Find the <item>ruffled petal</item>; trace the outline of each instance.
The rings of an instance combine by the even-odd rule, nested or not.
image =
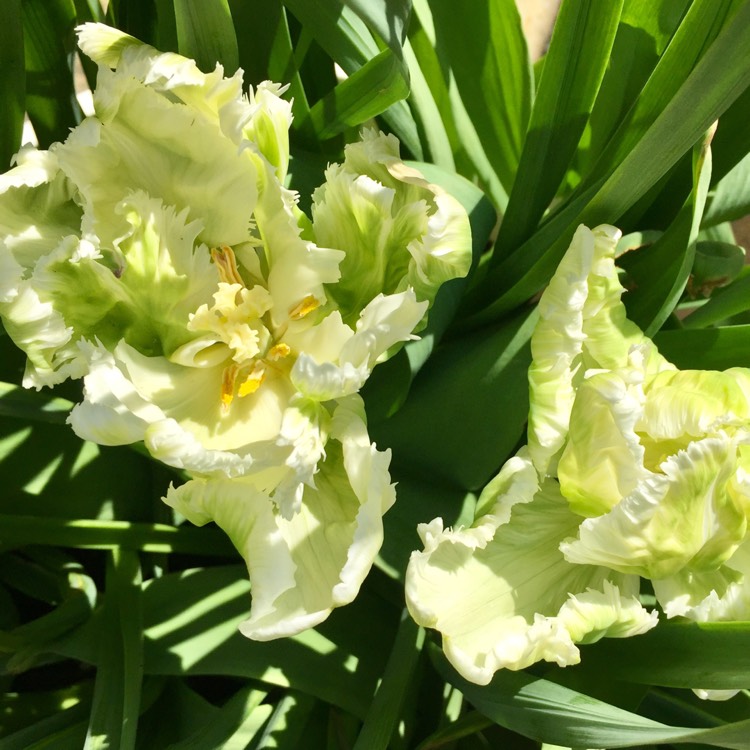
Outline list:
[[[336,336],[341,343],[341,349],[329,360],[319,355],[319,351],[315,344],[319,339],[313,329],[309,330],[310,343],[300,336],[299,341],[304,353],[299,356],[291,373],[291,379],[297,389],[309,398],[320,401],[343,397],[357,392],[365,382],[375,365],[384,358],[395,345],[415,338],[412,332],[426,310],[427,302],[418,302],[412,290],[408,290],[399,294],[379,295],[366,306],[357,322],[356,331],[352,331],[342,321],[339,325],[349,333]],[[341,319],[337,311],[329,316],[337,326]],[[328,347],[328,355],[334,355],[333,351]]]
[[[15,157],[16,166],[0,177],[0,233],[3,243],[2,254],[10,252],[15,260],[24,270],[24,276],[29,275],[37,261],[46,254],[56,248],[65,237],[80,233],[81,219],[81,210],[75,201],[75,188],[60,170],[55,155],[47,151],[39,151],[32,147],[24,147]]]
[[[346,146],[344,163],[331,165],[326,172],[326,182],[314,192],[312,212],[314,237],[322,245],[346,250],[346,256],[342,263],[342,280],[329,291],[341,309],[344,320],[353,325],[363,308],[379,294],[393,294],[411,286],[419,300],[431,304],[440,285],[452,278],[465,276],[471,263],[471,234],[466,212],[457,201],[440,188],[428,182],[420,172],[405,165],[400,159],[397,138],[365,129],[359,142]]]
[[[585,516],[597,516],[607,512],[651,474],[644,466],[645,452],[636,428],[644,408],[642,353],[636,349],[631,355],[632,368],[616,371],[596,371],[578,385],[571,413],[568,437],[557,468],[562,494],[567,498],[573,511]]]
[[[580,656],[576,643],[590,642],[604,636],[623,637],[640,633],[654,626],[657,618],[643,609],[636,599],[638,580],[601,567],[571,565],[566,562],[558,548],[561,540],[576,530],[580,519],[571,513],[552,479],[534,490],[536,472],[529,458],[523,453],[508,463],[490,490],[497,495],[493,512],[479,518],[471,529],[443,530],[439,519],[419,529],[426,549],[412,554],[406,578],[407,605],[414,619],[421,625],[438,629],[442,634],[445,654],[457,670],[469,681],[486,685],[499,668],[521,669],[543,659],[563,666],[578,663]]]
[[[614,264],[615,250],[620,231],[606,224],[591,230],[582,225],[577,229],[570,246],[539,302],[540,319],[531,338],[532,363],[529,369],[530,405],[528,438],[530,451],[537,469],[544,475],[555,473],[557,458],[566,438],[576,390],[590,368],[618,369],[627,366],[630,347],[647,342],[637,325],[627,319],[625,308],[620,299],[623,289],[619,282]],[[672,367],[652,347],[646,367],[649,373]]]
[[[745,511],[747,499],[738,498],[738,485],[734,478],[738,468],[737,440],[720,431],[716,436],[691,443],[687,448],[668,458],[661,466],[662,473],[650,475],[607,514],[585,520],[581,525],[577,538],[562,545],[566,560],[580,564],[604,565],[622,572],[657,579],[673,576],[686,569],[696,572],[714,570],[730,558],[745,537],[747,526]]]
[[[322,622],[334,608],[351,602],[356,595],[382,543],[382,516],[396,497],[388,474],[389,452],[381,453],[370,444],[361,413],[361,402],[356,401],[340,406],[335,413],[326,458],[316,476],[316,488],[306,486],[299,511],[288,519],[284,518],[270,497],[255,488],[252,479],[222,480],[193,480],[179,488],[170,490],[166,502],[199,526],[212,519],[226,531],[246,561],[253,593],[250,617],[240,625],[241,632],[249,638],[265,640],[292,635]]]
[[[63,171],[78,186],[85,211],[83,226],[88,238],[110,248],[120,232],[122,221],[115,210],[121,200],[133,191],[141,190],[179,211],[188,210],[190,220],[200,219],[204,225],[199,238],[209,246],[234,245],[251,239],[251,217],[257,198],[256,172],[249,153],[239,154],[237,145],[223,135],[218,122],[200,115],[196,110],[177,103],[127,74],[101,67],[99,73],[95,101],[98,116],[89,118],[72,131],[65,143],[55,145],[54,150]]]

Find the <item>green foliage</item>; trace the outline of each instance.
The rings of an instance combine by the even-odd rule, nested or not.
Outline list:
[[[325,623],[298,636],[266,643],[250,642],[236,631],[249,606],[251,586],[231,544],[216,527],[194,528],[160,502],[169,484],[182,480],[137,450],[102,448],[76,439],[64,422],[79,394],[72,385],[41,393],[21,389],[22,362],[5,333],[0,336],[0,741],[2,749],[297,748],[539,748],[542,742],[573,747],[700,746],[750,747],[748,624],[661,624],[647,635],[584,646],[581,667],[499,673],[488,688],[469,684],[457,676],[403,611],[403,574],[411,551],[419,546],[416,525],[441,515],[448,524],[470,524],[477,494],[522,439],[528,410],[529,338],[535,322],[534,297],[549,279],[579,223],[612,223],[631,235],[621,259],[629,316],[647,330],[666,357],[682,368],[750,367],[750,277],[728,224],[750,211],[750,0],[564,0],[546,59],[532,67],[514,2],[489,0],[460,4],[446,0],[111,0],[106,15],[95,0],[4,0],[0,30],[0,162],[6,166],[20,146],[24,112],[43,148],[64,137],[83,117],[73,91],[74,25],[103,20],[153,45],[193,57],[206,72],[220,62],[228,74],[243,67],[246,85],[268,79],[288,84],[293,103],[290,184],[306,202],[328,163],[372,120],[401,139],[402,155],[458,199],[470,214],[475,255],[471,276],[441,289],[423,335],[377,371],[365,390],[371,433],[380,449],[390,448],[399,501],[385,518],[385,540],[378,562],[354,604],[335,611]],[[694,702],[686,688],[746,689],[726,704]]]

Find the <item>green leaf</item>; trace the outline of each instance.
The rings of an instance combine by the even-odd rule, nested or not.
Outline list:
[[[10,164],[10,159],[18,150],[21,145],[25,104],[24,37],[23,33],[21,0],[6,0],[3,11],[3,21],[0,27],[0,99],[3,103],[0,113],[0,167],[4,171]]]
[[[685,287],[692,268],[695,255],[695,248],[711,175],[710,132],[701,146],[695,148],[694,161],[693,192],[673,223],[652,246],[620,256],[618,263],[628,272],[630,283],[635,285],[625,297],[628,317],[641,327],[647,337],[651,337],[660,329],[676,305]]]
[[[605,669],[612,679],[672,687],[712,689],[744,689],[750,684],[750,623],[734,622],[697,623],[684,621],[662,622],[648,633],[627,639],[603,639],[597,643],[582,648],[582,671],[600,672]]]
[[[257,742],[252,746],[259,750],[274,748],[281,750],[296,750],[301,744],[301,735],[304,731],[307,720],[314,706],[313,700],[308,696],[301,694],[288,693],[281,698],[273,710],[270,717],[260,733]],[[245,746],[237,744],[235,750],[245,750]]]
[[[220,709],[195,690],[186,680],[176,678],[154,677],[145,676],[143,681],[142,702],[143,712],[139,718],[138,748],[171,748],[172,744],[187,740],[211,726],[220,714]]]
[[[280,0],[229,0],[232,16],[236,29],[254,28],[254,34],[241,34],[237,37],[239,62],[244,72],[244,83],[255,86],[266,79],[290,85],[286,97],[292,100],[293,126],[309,116],[309,106],[295,57],[286,12]]]
[[[575,196],[512,255],[489,273],[472,300],[471,308],[485,307],[472,320],[476,324],[497,318],[529,298],[547,281],[566,249],[579,222],[594,226],[603,222],[614,222],[669,171],[687,150],[691,148],[715,120],[734,102],[750,83],[750,3],[745,2],[732,18],[732,23],[725,26],[675,95],[667,104],[661,103],[659,115],[643,136],[611,174]],[[733,59],[736,63],[727,67],[726,59]]]
[[[153,0],[109,0],[107,8],[107,22],[112,25],[148,44],[155,44],[156,16],[157,8]]]
[[[237,40],[230,10],[227,0],[174,0],[175,17],[179,52],[185,56],[193,58],[204,72],[209,72],[214,69],[217,62],[223,64],[226,75],[231,75],[237,70],[239,63]]]
[[[89,706],[78,704],[36,722],[27,727],[2,738],[2,750],[80,750],[86,738],[86,717]]]
[[[409,31],[409,40],[405,48],[405,58],[409,67],[412,91],[409,102],[419,124],[421,139],[426,144],[430,160],[444,169],[454,170],[472,182],[481,186],[491,197],[496,207],[502,211],[507,203],[507,195],[482,145],[474,124],[467,112],[451,69],[451,62],[437,46],[436,32],[428,0],[415,0]],[[491,150],[492,155],[497,157],[498,150]],[[529,117],[527,105],[525,118]],[[525,129],[525,121],[521,131]]]
[[[169,746],[168,750],[244,750],[259,728],[268,718],[272,710],[271,705],[261,706],[262,701],[268,696],[267,692],[256,689],[253,685],[246,685],[239,689],[224,705],[202,728],[183,740]]]
[[[587,127],[588,131],[580,143],[576,168],[580,175],[586,175],[613,135],[644,87],[692,0],[625,0],[620,21],[607,68]]]
[[[151,521],[154,514],[153,480],[162,472],[161,468],[137,455],[135,451],[120,447],[102,447],[79,439],[67,425],[30,423],[26,427],[22,421],[2,417],[0,421],[0,482],[5,490],[0,497],[0,514],[35,516],[59,524],[52,519],[71,518],[111,519],[116,512],[119,517],[137,521]],[[7,546],[19,541],[11,538],[9,530],[1,529],[0,541]]]
[[[662,330],[653,338],[662,355],[681,369],[706,369],[723,370],[732,367],[743,367],[750,368],[750,325],[737,325],[721,327],[686,330]]]
[[[572,159],[593,106],[608,63],[622,8],[622,0],[604,3],[594,0],[569,0],[563,3],[555,26],[518,166],[518,177],[513,184],[491,263],[495,265],[514,250],[530,236],[556,192]]]
[[[521,29],[519,13],[513,0],[500,0],[490,3],[466,3],[458,13],[452,0],[429,0],[436,39],[436,47],[443,70],[452,72],[464,105],[475,127],[492,166],[506,190],[510,189],[516,173],[531,103],[531,70],[525,38]]]
[[[397,57],[401,54],[401,49],[406,36],[406,31],[411,11],[411,0],[353,0],[344,0],[345,4],[355,12],[360,18],[366,22],[369,28],[378,34]]]
[[[92,580],[84,576],[77,576],[82,580],[86,580],[86,592],[80,588],[71,588],[64,599],[51,611],[8,632],[0,632],[0,652],[12,652],[4,668],[9,672],[21,673],[37,665],[48,652],[48,644],[87,620],[91,614],[96,590]]]
[[[696,245],[695,259],[689,282],[689,291],[692,297],[702,296],[707,297],[711,296],[714,290],[721,289],[727,286],[741,274],[745,265],[746,255],[744,249],[732,243],[716,241],[699,241]],[[695,325],[699,321],[695,320],[691,325]]]
[[[82,115],[74,95],[73,80],[68,55],[74,47],[73,31],[76,15],[72,0],[24,0],[21,5],[23,13],[24,47],[26,70],[26,108],[41,148],[46,148],[54,141],[64,141],[70,129],[80,122]]]
[[[9,383],[0,382],[0,415],[32,421],[47,422],[57,424],[65,424],[70,411],[74,406],[73,402],[57,397],[52,397],[45,394],[37,393]]]
[[[592,172],[586,179],[587,185],[604,174],[610,173],[635,147],[661,115],[665,108],[665,103],[675,98],[685,85],[705,53],[713,44],[722,29],[729,26],[729,20],[742,0],[697,0],[692,3],[660,60],[633,105],[622,119],[617,130],[610,140]],[[654,13],[651,8],[643,13]]]
[[[742,160],[750,151],[750,129],[746,128],[747,120],[747,113],[750,106],[750,88],[748,88],[720,118],[720,128],[717,132],[713,148],[714,154],[714,182],[716,183],[730,172],[732,168]]]
[[[51,545],[84,549],[119,549],[158,553],[181,553],[223,557],[234,557],[236,552],[224,533],[213,527],[199,529],[189,525],[175,527],[161,524],[136,523],[123,521],[76,518],[71,520],[18,515],[0,515],[0,548],[7,549],[28,545]]]
[[[117,550],[112,552],[107,569],[106,591],[102,622],[100,623],[97,668],[89,727],[84,750],[134,750],[140,703],[143,668],[143,634],[141,622],[141,587],[139,559],[135,553]]]
[[[73,707],[78,705],[79,711],[79,719],[84,718],[86,707],[90,704],[92,688],[92,681],[83,681],[73,685],[53,690],[39,690],[13,693],[7,692],[0,697],[0,713],[3,717],[2,734],[3,743],[13,733],[40,722],[62,711],[63,706]]]
[[[470,490],[482,487],[512,451],[523,434],[528,411],[527,370],[531,360],[529,340],[537,318],[533,312],[525,311],[497,328],[445,343],[435,352],[414,381],[408,400],[397,413],[384,422],[371,424],[370,432],[377,445],[391,447],[394,452],[394,465],[407,467],[408,473],[415,477],[440,478],[450,486]]]
[[[361,124],[383,112],[393,104],[407,96],[409,92],[408,86],[401,73],[400,63],[390,50],[384,50],[338,85],[311,108],[309,117],[312,125],[320,140],[326,140],[347,129]]]
[[[421,29],[417,30],[418,24],[414,19],[410,26],[412,30],[403,50],[404,58],[409,69],[410,87],[409,105],[419,123],[420,137],[426,149],[427,158],[439,167],[455,172],[455,161],[453,151],[458,149],[455,129],[452,125],[452,117],[447,100],[447,87],[443,85],[442,76],[431,75],[428,81],[428,71],[423,71],[418,55],[426,50],[429,62],[438,65],[433,45],[424,39],[424,33],[420,35]]]
[[[425,632],[415,624],[406,610],[404,610],[394,644],[384,670],[382,679],[371,703],[353,750],[386,750],[390,745],[391,738],[403,710],[403,705],[412,682],[416,666],[425,638]]]
[[[238,623],[248,614],[250,587],[246,570],[241,566],[217,566],[210,568],[174,573],[146,582],[143,590],[144,668],[145,674],[174,675],[225,675],[255,679],[265,684],[294,689],[333,704],[359,717],[365,715],[382,669],[382,655],[392,640],[398,614],[396,610],[363,587],[354,603],[337,610],[319,627],[291,637],[263,643],[247,640],[237,630]],[[98,658],[91,644],[93,634],[101,625],[96,615],[87,625],[55,644],[55,653],[93,663]]]
[[[379,114],[387,107],[383,116],[415,159],[422,159],[422,150],[414,120],[406,104],[401,100],[409,93],[406,71],[400,56],[389,50],[381,50],[367,26],[355,12],[338,0],[324,2],[320,0],[282,0],[301,24],[304,33],[311,35],[325,52],[351,77],[364,68],[370,68],[357,79],[361,82],[352,90],[350,84],[341,92],[335,93],[346,81],[320,100],[313,121],[319,130],[319,138],[329,137],[345,128],[347,119],[354,126],[365,120],[358,119],[368,113]],[[309,125],[306,121],[297,124],[301,129]],[[393,87],[391,92],[385,89],[373,87]]]
[[[750,740],[750,720],[708,729],[674,727],[646,718],[549,681],[520,672],[499,671],[489,686],[481,687],[464,680],[452,670],[441,655],[436,660],[438,670],[446,680],[457,687],[476,708],[499,724],[532,739],[569,747],[591,748],[598,747],[617,748],[668,743],[680,744],[694,742],[741,750],[747,747]],[[629,640],[635,641],[642,635]]]
[[[750,309],[750,273],[745,272],[730,285],[718,291],[702,306],[694,311],[683,320],[684,327],[690,329],[703,328],[720,322]]]
[[[750,212],[750,154],[748,154],[717,184],[710,194],[707,209],[703,218],[703,226],[709,227],[728,221],[733,221],[741,218]]]

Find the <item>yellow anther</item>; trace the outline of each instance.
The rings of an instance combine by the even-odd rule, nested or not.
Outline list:
[[[227,246],[221,246],[223,247],[211,249],[210,253],[213,260],[217,267],[219,275],[221,281],[230,284],[239,284],[244,287],[245,283],[239,273],[235,255],[233,250]]]
[[[262,365],[256,364],[255,368],[239,387],[238,390],[238,395],[242,397],[256,392],[263,382],[265,378],[265,370]]]
[[[291,349],[287,344],[283,343],[278,343],[271,348],[268,353],[268,359],[272,361],[277,361],[286,357],[291,353]]]
[[[308,295],[300,301],[297,305],[290,310],[289,315],[292,320],[298,320],[303,318],[311,312],[318,308],[320,304],[319,300],[313,295]]]
[[[226,412],[234,399],[234,390],[237,373],[237,368],[234,364],[225,368],[222,375],[221,392],[222,411]]]

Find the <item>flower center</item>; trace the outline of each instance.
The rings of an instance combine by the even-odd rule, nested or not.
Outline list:
[[[280,369],[278,363],[291,355],[292,351],[289,345],[279,340],[284,332],[273,332],[267,313],[273,308],[273,300],[268,290],[259,284],[248,289],[239,272],[235,254],[229,246],[211,249],[211,256],[217,268],[220,281],[211,306],[204,304],[189,318],[188,329],[194,331],[209,331],[231,351],[232,362],[224,367],[220,396],[223,410],[227,411],[236,396],[242,398],[257,391],[265,379],[269,368]],[[290,310],[290,319],[297,320],[303,318],[319,306],[319,301],[309,294]]]

